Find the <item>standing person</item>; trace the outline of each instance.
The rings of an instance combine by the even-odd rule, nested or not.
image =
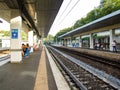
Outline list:
[[[75,47],[75,40],[72,41],[72,46]]]
[[[101,49],[101,40],[100,38],[98,42],[99,44],[98,48]]]
[[[26,44],[27,48],[26,46],[27,50],[27,54],[29,55],[30,53],[30,49],[31,49],[28,43]]]
[[[95,43],[94,48],[95,49],[97,49],[97,43]]]
[[[24,57],[24,44],[22,44],[22,57]]]
[[[105,47],[104,42],[102,42],[101,47],[102,50],[105,50]]]
[[[113,40],[112,44],[113,50],[113,52],[117,52],[117,44],[116,40]]]
[[[26,47],[25,44],[22,44],[22,56],[24,57],[26,51]]]

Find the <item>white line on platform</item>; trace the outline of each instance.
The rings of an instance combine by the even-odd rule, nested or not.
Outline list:
[[[5,60],[0,62],[0,66],[1,66],[9,62],[10,60],[11,59],[7,59]]]
[[[55,79],[55,80],[58,90],[70,90],[70,88],[65,80],[63,76],[56,65],[54,61],[50,55],[47,49],[45,47],[45,49],[47,53],[48,59],[50,63],[51,68],[53,73],[53,75]]]

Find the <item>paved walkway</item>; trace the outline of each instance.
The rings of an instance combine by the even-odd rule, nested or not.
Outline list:
[[[36,77],[36,75],[40,59],[40,51],[35,51],[37,52],[32,53],[30,56],[25,59],[22,60],[24,61],[20,64],[14,64],[8,63],[2,66],[0,66],[0,90],[32,90],[34,89],[34,85]]]
[[[36,80],[34,90],[48,90],[48,82],[47,79],[48,81],[47,76],[46,63],[45,53],[44,49],[44,47],[41,54],[41,56],[38,69]]]
[[[61,75],[58,74],[58,71],[52,69],[56,69],[55,65],[53,64],[51,64],[52,59],[49,59],[50,56],[46,56],[45,50],[44,48],[41,50],[35,51],[35,52],[30,54],[27,58],[23,59],[23,61],[24,62],[15,64],[8,63],[2,66],[0,66],[0,90],[70,90],[69,87],[63,77],[61,80]],[[47,53],[48,55],[48,50]]]

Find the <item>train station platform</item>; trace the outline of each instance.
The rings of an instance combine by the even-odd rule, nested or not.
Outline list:
[[[92,49],[78,48],[73,48],[73,49],[82,53],[85,53],[86,54],[95,56],[100,57],[107,59],[112,60],[120,61],[120,52],[118,51],[116,52],[105,50]]]
[[[68,85],[62,75],[58,69],[56,65],[50,56],[49,53],[45,47],[43,47],[43,48],[30,54],[27,58],[24,58],[22,62],[18,64],[19,63],[8,63],[2,66],[0,66],[0,90],[70,90],[69,86]]]
[[[54,47],[64,48],[64,49],[76,51],[82,53],[87,54],[85,55],[90,55],[98,57],[98,58],[101,57],[105,59],[113,60],[120,61],[120,51],[115,52],[106,50],[90,49],[88,48],[72,47],[60,46],[54,45]]]

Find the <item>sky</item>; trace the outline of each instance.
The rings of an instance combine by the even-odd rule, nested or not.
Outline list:
[[[92,10],[100,4],[100,0],[63,0],[63,4],[62,4],[60,9],[52,26],[49,33],[50,34],[54,36],[56,35],[56,33],[65,28],[67,28],[73,26],[75,22],[81,18],[86,16],[86,14]],[[10,24],[7,22],[3,20],[2,19],[1,17],[0,20],[4,21],[2,22],[4,23],[0,23],[0,30],[10,30]]]
[[[61,7],[52,26],[49,33],[50,34],[54,36],[56,35],[56,33],[65,28],[67,28],[73,26],[75,22],[81,18],[86,16],[88,12],[89,12],[95,8],[95,7],[99,6],[100,2],[100,0],[64,0],[62,5],[61,6]]]
[[[1,19],[2,23],[0,23],[0,30],[4,30],[9,31],[10,29],[10,24],[6,21],[4,19],[0,18],[0,21]]]

